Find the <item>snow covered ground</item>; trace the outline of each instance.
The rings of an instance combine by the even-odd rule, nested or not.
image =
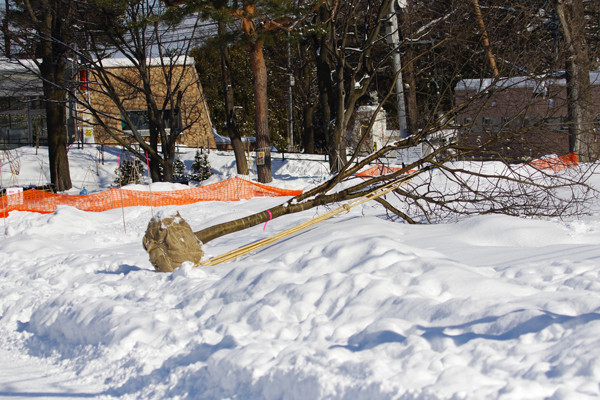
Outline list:
[[[600,392],[600,213],[577,219],[535,220],[495,215],[467,218],[452,224],[412,226],[386,220],[381,208],[369,203],[293,237],[232,262],[202,269],[183,266],[171,274],[155,273],[140,242],[153,210],[137,207],[90,213],[63,206],[49,216],[15,211],[2,222],[5,234],[0,235],[0,399],[44,398],[163,399],[597,399]],[[195,231],[281,203],[282,198],[259,198],[241,202],[208,202],[176,208]],[[112,185],[118,152],[108,148],[104,165],[95,163],[100,153],[90,147],[69,152],[75,194],[84,186],[91,192]],[[320,208],[289,216],[209,242],[204,248],[210,257],[277,233],[326,211]],[[47,153],[24,147],[11,155],[20,162],[19,175],[12,175],[7,159],[2,159],[3,186],[35,184],[47,182]],[[327,169],[324,162],[274,161],[274,186],[302,189],[323,180]],[[236,174],[232,155],[213,151],[209,158],[215,173],[209,183]],[[189,169],[195,152],[188,150],[181,155]],[[163,184],[152,190],[175,187]]]

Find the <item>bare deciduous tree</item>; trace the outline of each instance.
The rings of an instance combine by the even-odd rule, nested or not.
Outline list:
[[[389,57],[372,57],[377,46],[385,43],[385,26],[389,12],[391,0],[382,0],[368,5],[359,1],[324,1],[317,10],[315,23],[319,29],[314,29],[313,37],[317,44],[316,68],[320,95],[320,104],[326,131],[327,149],[329,156],[331,172],[336,173],[342,169],[346,162],[346,131],[359,99],[372,90],[371,83],[375,78],[377,71]]]
[[[11,56],[10,41],[15,44],[12,53],[32,60],[36,66],[35,74],[39,74],[42,80],[46,111],[51,182],[59,192],[72,188],[67,153],[68,144],[66,123],[67,83],[66,85],[68,59],[70,47],[75,41],[75,33],[78,29],[82,6],[78,1],[56,0],[20,0],[7,3],[8,8],[5,12],[5,55]]]
[[[94,3],[95,11],[104,19],[89,27],[87,45],[77,51],[84,67],[90,70],[91,81],[87,88],[92,95],[78,95],[77,99],[93,117],[93,123],[117,143],[123,146],[145,162],[148,154],[153,181],[172,181],[177,141],[184,134],[190,134],[191,128],[207,115],[201,94],[193,95],[190,100],[188,92],[199,93],[199,83],[192,59],[188,54],[195,43],[193,39],[200,29],[200,20],[196,17],[174,22],[166,21],[166,10],[162,3],[153,1],[139,1],[122,4],[112,4]],[[147,140],[131,110],[141,110],[139,117],[146,119],[149,135]],[[206,137],[196,131],[198,147],[207,147]],[[124,136],[124,131],[131,133]]]

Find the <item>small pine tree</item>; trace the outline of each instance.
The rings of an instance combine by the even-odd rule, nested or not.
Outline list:
[[[209,178],[213,174],[210,170],[210,164],[208,158],[206,154],[201,154],[199,150],[197,150],[195,155],[194,162],[191,167],[192,169],[191,180],[198,182],[201,182]]]
[[[129,184],[136,184],[141,182],[143,174],[143,164],[140,160],[136,159],[134,160],[127,160],[123,161],[120,167],[116,168],[115,172],[117,176],[114,182],[123,186]]]
[[[188,179],[183,161],[180,160],[182,159],[177,158],[174,163],[174,165],[173,182],[180,183],[184,183],[184,184],[188,182]]]

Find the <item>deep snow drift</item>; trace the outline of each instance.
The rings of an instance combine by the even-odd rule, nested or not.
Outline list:
[[[588,399],[600,398],[600,213],[579,219],[534,220],[503,216],[470,217],[453,224],[414,226],[386,220],[382,208],[368,203],[300,234],[232,262],[205,268],[182,267],[171,274],[155,273],[140,242],[153,210],[141,206],[92,214],[63,206],[49,216],[15,211],[3,222],[5,234],[0,236],[0,398],[251,399]],[[282,198],[261,198],[238,202],[208,202],[175,208],[195,230],[282,203]],[[108,187],[114,178],[117,151],[108,149],[103,164],[96,165],[97,151],[91,148],[69,152],[75,193],[85,186],[91,191]],[[317,209],[285,217],[208,243],[204,249],[211,257],[281,231],[325,211]],[[324,162],[274,161],[274,186],[302,189],[323,180],[327,170]],[[19,175],[11,176],[8,161],[1,163],[4,186],[46,182],[47,153],[24,147],[12,154],[20,163]],[[209,183],[235,175],[233,156],[213,151],[209,158],[215,173]],[[181,153],[189,169],[194,150]],[[153,186],[153,190],[174,188],[164,184]]]

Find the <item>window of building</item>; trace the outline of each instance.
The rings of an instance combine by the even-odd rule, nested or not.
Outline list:
[[[149,123],[148,114],[147,110],[128,110],[126,112],[128,117],[131,121],[134,128],[138,131],[145,130],[149,130]],[[125,121],[122,122],[123,130],[133,130],[126,123]]]
[[[134,127],[137,132],[142,136],[149,136],[149,130],[150,126],[148,114],[148,110],[127,110],[126,112]],[[171,110],[167,108],[164,112],[163,120],[166,130],[169,131],[172,115]],[[127,133],[131,133],[132,129],[129,127],[125,121],[122,121],[122,130]]]
[[[46,144],[47,135],[46,124],[45,110],[40,108],[43,104],[39,97],[4,97],[0,99],[0,147],[4,148],[11,145],[38,144]]]

